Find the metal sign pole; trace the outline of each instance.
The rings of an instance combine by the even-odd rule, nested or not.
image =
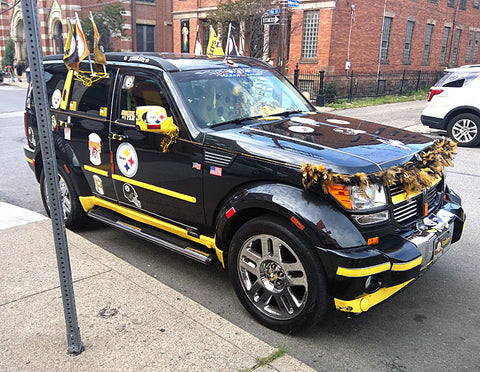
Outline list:
[[[287,31],[288,23],[288,0],[280,0],[280,27],[279,50],[279,61],[278,66],[281,73],[284,74],[285,72],[286,48]]]
[[[67,353],[77,355],[83,351],[83,345],[81,341],[76,311],[69,254],[61,204],[58,187],[58,171],[51,127],[51,120],[46,89],[42,59],[37,2],[33,0],[21,0],[24,26],[33,90],[33,95],[43,160],[44,172],[46,182],[53,233],[63,302],[68,344]]]

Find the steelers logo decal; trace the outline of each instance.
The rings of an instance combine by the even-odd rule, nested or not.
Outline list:
[[[166,115],[160,110],[156,109],[152,110],[149,110],[146,114],[146,119],[145,121],[149,124],[155,125],[156,124],[161,124],[166,119]]]
[[[54,109],[58,109],[60,107],[61,101],[61,91],[58,89],[57,89],[53,92],[52,97],[52,106]]]
[[[117,165],[122,174],[127,177],[133,177],[136,173],[138,169],[138,158],[135,150],[133,146],[129,143],[121,143],[117,150],[116,155],[116,159]]]

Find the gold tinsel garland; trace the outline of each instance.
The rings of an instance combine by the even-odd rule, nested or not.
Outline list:
[[[349,186],[358,186],[364,188],[374,184],[388,186],[395,184],[401,185],[408,195],[420,192],[424,188],[428,187],[439,177],[443,176],[445,166],[454,166],[452,161],[456,150],[457,145],[454,141],[448,138],[443,138],[434,141],[434,143],[420,153],[420,160],[410,161],[404,164],[371,174],[361,173],[350,175],[333,172],[321,164],[314,166],[311,162],[308,164],[302,163],[303,184],[306,190],[314,183],[320,184],[324,192],[328,193],[331,185],[336,184],[341,184]]]

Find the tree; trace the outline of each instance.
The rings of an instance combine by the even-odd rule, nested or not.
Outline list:
[[[3,63],[4,66],[11,65],[13,66],[15,57],[15,50],[14,43],[12,39],[9,39],[6,45],[4,54]]]
[[[93,13],[93,17],[102,41],[105,51],[113,51],[112,37],[125,37],[126,35],[124,27],[125,25],[125,20],[123,16],[125,9],[121,4],[115,4],[113,5],[105,5],[101,11]],[[90,47],[90,50],[93,51],[94,35],[93,27],[89,16],[86,16],[81,19],[81,25]]]
[[[246,53],[251,56],[258,58],[262,57],[264,45],[263,36],[263,26],[261,22],[262,15],[269,9],[273,7],[271,0],[240,0],[236,1],[230,0],[220,2],[217,6],[217,10],[211,14],[209,23],[219,28],[223,43],[227,36],[229,22],[234,26],[234,34],[239,41],[243,36],[245,41]],[[244,29],[243,35],[239,35],[242,22]]]
[[[245,54],[257,58],[261,58],[265,53],[269,58],[273,47],[276,48],[280,35],[280,26],[271,26],[269,33],[269,44],[264,46],[264,28],[262,24],[261,19],[268,9],[279,8],[280,4],[275,0],[220,0],[217,6],[217,10],[209,15],[210,19],[208,21],[214,28],[218,28],[221,35],[223,46],[227,36],[229,22],[234,26],[234,36],[238,41],[243,37],[245,41]],[[289,40],[290,32],[297,27],[292,27],[291,22],[292,9],[288,8],[288,22],[287,39]]]

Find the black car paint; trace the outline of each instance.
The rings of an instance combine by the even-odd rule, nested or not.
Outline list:
[[[144,164],[148,164],[152,177],[148,182],[155,183],[167,172],[175,172],[180,161],[189,175],[183,181],[176,179],[165,185],[172,189],[181,187],[184,193],[197,196],[200,201],[196,209],[182,210],[177,203],[165,196],[160,203],[147,213],[182,226],[189,226],[197,234],[215,236],[218,247],[227,255],[229,242],[236,229],[252,216],[274,214],[280,215],[289,220],[293,218],[300,224],[295,226],[304,232],[317,251],[329,280],[333,296],[349,300],[365,292],[365,277],[349,278],[336,275],[336,267],[361,268],[392,262],[408,262],[418,257],[418,250],[403,237],[408,229],[390,221],[375,226],[361,227],[351,219],[351,214],[330,197],[314,186],[307,191],[303,188],[300,170],[303,161],[324,165],[332,171],[349,174],[360,172],[370,173],[406,163],[433,141],[425,136],[369,122],[343,117],[328,113],[309,112],[289,114],[267,120],[259,119],[243,124],[209,129],[192,127],[192,121],[182,119],[185,109],[170,91],[167,98],[180,128],[180,137],[168,154],[147,150]],[[226,68],[223,61],[205,61],[200,59],[194,63],[180,59],[164,59],[151,55],[145,63],[134,62],[128,67],[128,58],[121,53],[110,56],[112,62],[109,68],[113,77],[118,70],[146,69],[150,73],[162,74],[168,80],[168,74],[188,68]],[[75,139],[71,144],[63,138],[63,127],[54,128],[55,147],[59,162],[69,172],[78,195],[92,195],[92,180],[87,181],[81,166],[86,160],[76,158],[82,138]],[[102,120],[101,130],[106,142],[111,141],[111,132],[133,139],[139,134],[133,127],[119,125],[114,122],[117,111],[114,95],[110,117]],[[99,132],[98,118],[87,117],[71,110],[52,110],[58,121],[67,122],[70,115],[73,124],[85,130]],[[418,266],[402,272],[389,272],[380,274],[383,286],[393,286],[417,277],[420,270]],[[459,240],[464,217],[459,198],[446,188],[448,203],[443,207],[455,214],[461,223],[456,224],[453,241]],[[36,166],[31,165],[39,179],[41,166],[41,155],[38,147],[34,152],[26,148],[25,155],[35,161]],[[311,128],[307,134],[294,133],[289,127],[299,125]],[[367,239],[374,235],[382,237],[381,243],[374,246],[367,245]],[[222,167],[221,177],[209,173],[210,167]],[[34,109],[30,106],[27,122],[34,126]],[[158,141],[159,135],[149,134],[148,146]],[[113,193],[108,197],[119,199],[119,191],[112,184]],[[248,60],[251,65],[266,66],[260,62]],[[194,163],[202,165],[200,170],[191,170]],[[164,208],[166,215],[153,212]],[[164,163],[163,167],[158,167],[159,156]],[[235,212],[232,217],[227,213],[232,207]],[[139,144],[145,140],[140,132]],[[105,152],[105,165],[109,162]],[[45,60],[54,61],[54,56]]]

